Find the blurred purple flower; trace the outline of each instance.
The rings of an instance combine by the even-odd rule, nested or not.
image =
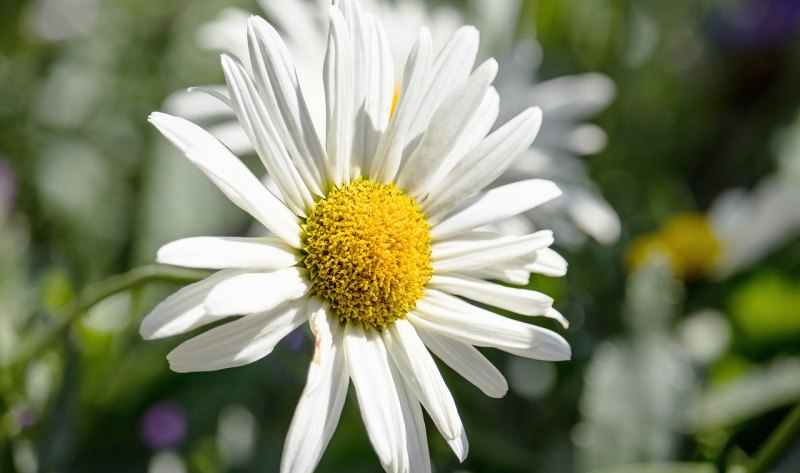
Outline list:
[[[13,206],[17,188],[15,174],[6,160],[0,157],[0,207],[7,212],[9,212]]]
[[[734,46],[743,47],[773,46],[796,37],[800,26],[800,0],[751,0],[726,5],[714,11],[711,16],[710,24],[713,32],[724,42]]]
[[[284,347],[290,351],[296,352],[303,348],[307,341],[307,339],[303,325],[293,331],[287,336],[281,342]]]
[[[140,433],[143,442],[149,447],[155,450],[167,448],[175,446],[181,443],[185,437],[186,431],[186,420],[185,413],[182,407],[173,401],[164,401],[156,404],[150,407],[144,415],[141,422]]]
[[[14,423],[21,431],[23,431],[35,425],[38,420],[37,412],[29,405],[25,403],[15,405],[11,410],[10,413]]]

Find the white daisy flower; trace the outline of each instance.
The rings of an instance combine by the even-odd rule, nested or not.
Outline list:
[[[182,343],[167,356],[172,369],[179,372],[217,370],[247,364],[263,358],[289,333],[307,321],[317,341],[306,385],[288,432],[281,468],[288,473],[314,470],[338,422],[348,385],[352,380],[368,436],[386,471],[431,471],[422,407],[461,461],[467,456],[468,441],[453,399],[429,351],[490,396],[503,397],[508,387],[501,373],[474,347],[495,347],[517,356],[554,361],[570,359],[570,346],[559,334],[482,309],[469,300],[528,316],[544,316],[568,324],[545,294],[487,281],[526,284],[531,273],[564,274],[566,261],[548,247],[554,242],[550,230],[515,237],[486,230],[485,226],[528,210],[561,194],[556,184],[535,178],[484,191],[532,142],[541,124],[541,109],[531,107],[490,133],[496,114],[492,109],[497,64],[492,58],[473,69],[478,43],[477,30],[463,27],[434,56],[429,31],[423,27],[405,65],[403,90],[393,110],[395,79],[386,33],[377,17],[361,11],[355,1],[339,0],[330,8],[330,31],[323,71],[327,106],[324,133],[316,133],[288,49],[274,28],[261,18],[251,17],[246,24],[252,73],[233,55],[222,54],[228,94],[214,92],[221,102],[231,107],[278,189],[273,194],[212,134],[184,119],[156,112],[149,120],[233,201],[276,236],[255,238],[198,237],[174,241],[158,250],[159,263],[220,270],[206,279],[182,289],[160,304],[143,320],[140,331],[147,340],[179,334],[228,317],[240,316]]]
[[[517,0],[471,0],[469,9],[473,14],[469,17],[480,29],[487,52],[504,60],[495,85],[503,101],[494,96],[486,106],[499,107],[500,121],[505,121],[531,105],[539,105],[547,117],[535,145],[512,164],[495,185],[536,177],[554,180],[563,191],[563,197],[534,212],[525,212],[503,223],[497,229],[518,234],[541,228],[554,228],[559,235],[559,244],[577,247],[587,235],[604,244],[616,242],[620,232],[620,221],[615,211],[604,199],[588,174],[585,162],[577,156],[596,154],[606,146],[606,136],[602,128],[584,121],[604,109],[614,97],[616,87],[608,77],[595,73],[559,77],[532,83],[541,62],[541,49],[534,38],[514,39],[521,2]],[[327,33],[327,0],[258,0],[259,5],[284,35],[288,50],[297,60],[295,65],[312,120],[319,130],[325,122],[325,98],[320,70]],[[399,91],[403,83],[402,72],[407,52],[416,39],[416,32],[425,24],[436,34],[432,38],[433,49],[438,50],[466,22],[462,13],[446,6],[430,7],[420,0],[399,0],[395,2],[366,0],[365,9],[373,12],[386,24],[388,49],[395,65],[395,88]],[[201,94],[179,92],[171,96],[164,105],[168,111],[195,120],[215,123],[208,129],[238,154],[253,151],[250,141],[227,110]],[[249,13],[237,8],[226,8],[212,21],[204,25],[198,32],[198,43],[207,50],[232,52],[248,64],[247,41],[243,32]]]

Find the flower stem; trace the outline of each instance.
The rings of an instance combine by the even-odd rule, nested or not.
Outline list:
[[[198,281],[209,275],[207,271],[174,267],[161,265],[149,265],[136,268],[87,287],[79,296],[61,310],[55,325],[45,332],[32,347],[24,359],[30,360],[37,356],[58,337],[68,330],[72,323],[94,305],[115,294],[129,290],[149,282],[155,281],[170,282],[178,284],[185,284]]]
[[[776,462],[780,459],[782,454],[793,440],[797,438],[800,433],[800,404],[798,404],[788,415],[771,435],[758,451],[749,468],[747,473],[767,473]]]

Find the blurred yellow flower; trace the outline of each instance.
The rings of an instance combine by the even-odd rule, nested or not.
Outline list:
[[[656,255],[665,256],[671,264],[677,276],[687,280],[702,278],[711,275],[714,270],[721,251],[721,245],[714,233],[707,217],[697,213],[683,213],[674,216],[667,220],[657,232],[642,235],[634,239],[628,250],[626,257],[627,266],[631,270],[638,268]]]

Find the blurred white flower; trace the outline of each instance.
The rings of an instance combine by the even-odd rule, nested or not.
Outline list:
[[[43,39],[51,41],[64,41],[88,35],[100,15],[101,5],[99,0],[36,0],[33,4],[28,19],[28,25],[31,30]]]
[[[681,435],[685,428],[682,412],[696,389],[696,380],[692,366],[683,346],[677,342],[671,328],[679,306],[683,304],[683,286],[674,277],[668,264],[663,259],[644,266],[631,275],[628,280],[625,303],[625,320],[628,330],[628,335],[605,341],[598,346],[586,368],[585,385],[580,404],[583,420],[575,428],[573,435],[577,448],[577,471],[599,471],[613,466],[668,461],[673,459],[681,444]]]
[[[794,124],[778,135],[777,169],[774,173],[761,179],[752,190],[730,189],[716,198],[708,212],[709,222],[721,246],[720,254],[714,266],[714,275],[723,278],[756,264],[778,246],[797,236],[800,231],[800,113]]]
[[[632,244],[629,250],[629,265],[635,268],[643,264],[654,254],[666,255],[679,275],[689,279],[701,276],[721,279],[747,269],[758,263],[777,247],[796,237],[800,231],[800,140],[800,114],[794,124],[778,135],[778,155],[776,171],[760,180],[752,189],[734,188],[721,193],[712,203],[706,214],[693,213],[679,214],[668,219],[657,232],[639,236]]]
[[[337,425],[350,380],[354,385],[366,431],[385,470],[431,472],[422,406],[459,459],[465,459],[469,445],[454,401],[429,350],[491,397],[501,397],[508,390],[504,377],[475,347],[494,347],[518,356],[547,361],[570,359],[570,345],[556,332],[494,314],[465,299],[530,316],[544,316],[568,324],[545,294],[486,281],[526,284],[532,273],[563,275],[567,262],[549,248],[554,240],[548,229],[516,237],[478,229],[534,208],[559,196],[561,191],[550,180],[530,179],[482,191],[530,146],[541,125],[542,110],[530,106],[490,134],[498,114],[493,84],[498,64],[491,58],[473,69],[480,41],[475,27],[459,27],[435,57],[429,30],[422,28],[405,65],[402,94],[397,98],[393,58],[380,19],[361,10],[355,1],[338,0],[330,8],[328,46],[322,70],[326,111],[321,129],[314,126],[287,47],[275,29],[261,18],[251,17],[246,23],[250,69],[229,53],[221,56],[228,92],[208,91],[232,110],[272,179],[275,191],[268,190],[224,145],[203,128],[176,116],[153,112],[149,120],[235,203],[278,237],[248,238],[191,237],[167,244],[158,251],[159,263],[221,270],[206,279],[182,289],[158,305],[143,321],[139,332],[148,339],[177,335],[234,316],[242,316],[187,340],[167,355],[173,371],[210,371],[244,365],[265,357],[288,334],[308,321],[316,340],[306,385],[287,436],[281,470],[289,473],[314,470]]]
[[[534,177],[554,180],[563,190],[563,198],[544,206],[536,213],[527,213],[502,224],[500,229],[507,232],[526,233],[542,228],[554,228],[560,245],[573,246],[581,244],[587,235],[604,244],[615,243],[621,230],[618,215],[603,198],[589,176],[584,161],[577,156],[597,153],[605,147],[606,135],[602,129],[584,121],[606,108],[615,95],[614,83],[604,75],[593,73],[562,77],[534,83],[541,58],[540,47],[534,38],[514,39],[521,1],[517,0],[484,1],[471,0],[467,19],[460,11],[444,6],[430,8],[419,0],[401,0],[394,2],[367,0],[364,5],[382,19],[387,29],[388,49],[394,59],[395,71],[399,71],[420,27],[426,25],[432,28],[434,50],[438,50],[460,25],[468,21],[477,25],[482,33],[485,52],[500,58],[502,64],[495,86],[503,100],[499,103],[501,120],[505,120],[532,105],[540,106],[546,117],[535,146],[521,156],[497,184]],[[315,124],[319,130],[325,116],[325,106],[320,67],[327,32],[325,0],[259,0],[260,5],[268,17],[284,35],[288,48],[296,59],[298,77]],[[253,149],[239,126],[233,120],[229,110],[201,94],[179,92],[170,97],[165,105],[167,111],[195,120],[218,120],[208,129],[236,153],[247,153]],[[198,42],[206,49],[233,53],[247,62],[246,39],[242,29],[249,14],[237,8],[227,8],[198,31]],[[397,74],[396,91],[402,89],[402,78]]]
[[[707,309],[688,315],[681,322],[678,329],[678,336],[686,352],[694,362],[702,366],[707,366],[716,361],[726,353],[732,338],[732,329],[729,321],[724,314],[712,309]]]

